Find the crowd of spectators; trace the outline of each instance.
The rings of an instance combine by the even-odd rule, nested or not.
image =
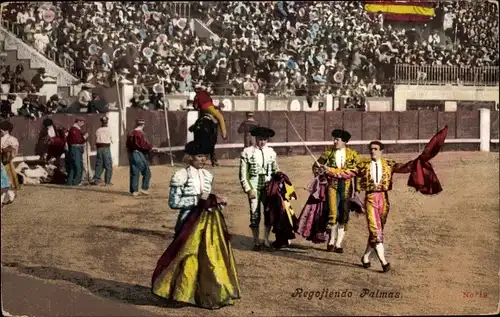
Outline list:
[[[19,95],[15,94],[8,94],[5,99],[0,101],[0,119],[7,119],[13,116],[22,116],[29,119],[36,119],[48,115],[58,113],[67,113],[78,114],[82,112],[82,109],[89,113],[106,113],[108,110],[108,106],[104,101],[100,99],[98,94],[91,94],[91,96],[87,102],[81,103],[78,99],[71,102],[61,99],[58,95],[54,95],[47,99],[46,97],[35,93],[27,93],[24,97],[19,105],[15,105]]]
[[[23,64],[15,65],[15,69],[11,69],[11,65],[3,64],[0,67],[0,93],[37,93],[44,84],[45,73],[45,69],[43,68],[38,69],[36,74],[28,80],[25,71]]]
[[[204,22],[218,36],[210,39],[197,37],[188,19],[180,15],[171,2],[97,2],[11,3],[4,8],[3,19],[16,26],[24,40],[30,42],[38,50],[62,64],[71,59],[72,69],[83,81],[99,85],[111,85],[116,72],[147,88],[163,81],[168,95],[192,91],[195,83],[211,86],[215,94],[238,95],[253,95],[259,91],[269,95],[321,95],[329,93],[354,100],[366,97],[391,96],[395,64],[403,63],[413,65],[444,65],[468,67],[498,66],[498,4],[493,0],[456,0],[436,2],[436,17],[427,23],[388,23],[381,15],[375,16],[365,13],[362,1],[299,1],[255,2],[245,1],[191,2],[191,16]]]

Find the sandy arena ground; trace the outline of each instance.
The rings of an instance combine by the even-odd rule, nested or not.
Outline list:
[[[16,203],[3,209],[1,215],[3,308],[12,314],[40,315],[79,315],[110,316],[141,315],[146,316],[213,315],[218,316],[241,315],[379,315],[484,314],[499,311],[499,153],[443,152],[433,160],[433,164],[445,190],[434,198],[415,193],[406,186],[407,176],[398,174],[391,196],[392,208],[386,228],[386,256],[394,269],[387,274],[380,274],[380,265],[373,254],[371,269],[360,267],[360,258],[366,245],[367,231],[365,218],[352,216],[344,247],[345,254],[326,253],[324,245],[313,245],[300,238],[295,240],[295,247],[287,250],[257,253],[250,250],[252,243],[248,226],[249,218],[245,196],[241,192],[237,174],[237,160],[220,161],[223,166],[215,169],[215,191],[230,198],[225,214],[233,239],[243,298],[233,306],[214,311],[191,308],[171,308],[150,295],[150,279],[157,260],[171,240],[177,214],[168,207],[168,185],[173,170],[168,166],[152,166],[152,196],[132,197],[128,194],[128,168],[115,168],[113,188],[95,187],[24,186]],[[291,177],[300,199],[292,203],[298,215],[308,195],[304,188],[311,177],[309,157],[284,157],[279,160],[281,169]],[[352,297],[330,298],[292,296],[298,288],[305,292],[344,291]],[[374,298],[364,294],[366,288],[370,292],[397,292],[399,298]],[[388,155],[403,162],[415,155]],[[43,290],[50,288],[59,291],[50,298]]]

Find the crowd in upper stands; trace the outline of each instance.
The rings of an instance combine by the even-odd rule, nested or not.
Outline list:
[[[192,91],[196,82],[212,87],[215,94],[236,95],[255,95],[258,91],[270,95],[305,95],[308,91],[316,95],[331,93],[337,96],[352,97],[391,96],[395,64],[404,63],[415,65],[448,65],[468,67],[499,66],[498,35],[498,4],[493,0],[438,1],[435,18],[427,23],[389,23],[380,16],[369,15],[364,10],[362,1],[305,1],[251,2],[247,1],[203,2],[192,2],[190,15],[203,21],[218,37],[203,39],[195,35],[188,19],[180,15],[171,2],[98,2],[11,3],[4,8],[3,20],[17,26],[23,39],[48,56],[52,56],[61,66],[71,59],[72,69],[83,81],[99,85],[110,85],[116,72],[139,84],[149,87],[158,82],[165,82],[167,95]],[[1,82],[16,80],[12,70],[4,70]]]

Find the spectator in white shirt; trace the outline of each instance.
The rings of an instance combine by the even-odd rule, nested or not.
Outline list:
[[[101,181],[101,176],[104,168],[105,172],[105,185],[108,186],[112,185],[111,181],[112,173],[112,158],[111,154],[110,147],[113,142],[112,137],[112,133],[108,125],[109,120],[106,116],[101,119],[102,126],[96,130],[96,150],[97,148],[95,171],[94,178],[92,182],[93,185],[98,185]]]

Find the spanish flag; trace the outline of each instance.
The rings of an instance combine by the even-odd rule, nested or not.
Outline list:
[[[372,14],[376,14],[380,12],[383,14],[385,20],[416,22],[425,22],[431,19],[435,14],[434,3],[429,1],[417,0],[408,0],[404,1],[365,1],[364,7],[365,11]]]

